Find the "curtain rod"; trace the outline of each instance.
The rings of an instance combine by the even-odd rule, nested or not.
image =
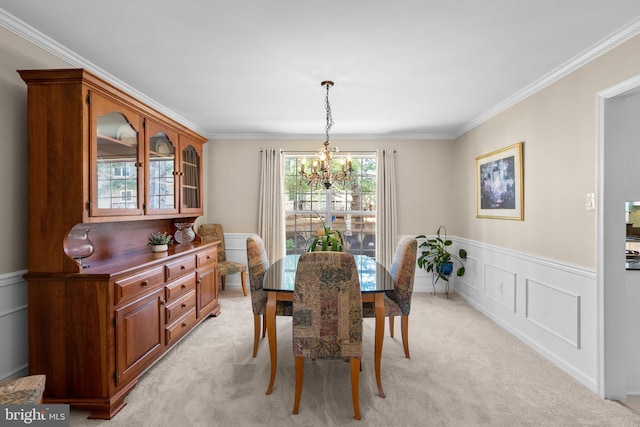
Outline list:
[[[316,150],[282,150],[282,149],[279,151],[286,153],[315,153],[318,151]],[[375,150],[371,150],[365,151],[361,150],[359,151],[347,150],[346,152],[347,154],[352,153],[373,153],[377,151]],[[265,151],[262,149],[260,149],[260,153],[261,152]],[[398,151],[394,149],[393,152],[395,153]]]

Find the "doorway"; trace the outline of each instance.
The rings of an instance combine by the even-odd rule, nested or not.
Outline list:
[[[622,259],[626,242],[626,202],[630,200],[640,200],[640,103],[640,74],[598,94],[598,136],[597,169],[597,262],[596,269],[598,304],[598,392],[602,397],[631,404],[640,400],[633,396],[640,395],[640,367],[636,362],[640,357],[640,312],[637,308],[640,304],[640,270],[635,271],[627,270]]]

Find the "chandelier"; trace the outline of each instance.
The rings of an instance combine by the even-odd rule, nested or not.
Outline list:
[[[325,129],[326,139],[323,146],[317,153],[317,159],[312,160],[311,170],[305,171],[306,158],[302,158],[300,173],[303,179],[310,185],[316,185],[321,182],[327,190],[331,187],[333,183],[348,184],[352,179],[352,164],[350,156],[340,159],[340,169],[334,173],[332,160],[333,154],[340,152],[337,147],[329,145],[329,131],[334,124],[331,112],[331,107],[329,101],[329,88],[335,84],[331,81],[324,81],[320,84],[326,87],[325,107],[326,109],[326,125]]]

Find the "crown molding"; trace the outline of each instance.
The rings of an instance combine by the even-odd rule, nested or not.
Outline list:
[[[203,129],[122,81],[44,34],[12,15],[0,8],[0,25],[49,53],[63,60],[73,67],[82,68],[86,69],[101,78],[145,103],[156,110],[178,122],[190,129],[206,137],[207,132]]]
[[[430,139],[453,140],[464,134],[552,84],[640,33],[640,18],[636,18],[628,24],[567,62],[457,129],[447,133],[431,133],[372,135],[365,134],[335,135],[334,139],[348,139],[361,140],[365,139],[392,140]],[[0,25],[53,55],[67,62],[73,67],[84,68],[149,105],[158,111],[211,140],[277,140],[316,139],[325,137],[320,135],[274,134],[229,134],[208,132],[149,97],[72,51],[0,8]]]
[[[292,134],[270,133],[243,134],[235,133],[209,133],[206,137],[210,140],[280,140],[284,141],[295,140],[326,140],[326,134]],[[456,138],[450,133],[439,133],[407,134],[399,133],[397,134],[331,134],[331,140],[413,140],[452,140]]]
[[[585,51],[563,64],[533,83],[527,86],[510,97],[459,128],[453,134],[454,139],[460,136],[501,113],[520,102],[554,83],[628,40],[636,35],[640,32],[640,18],[636,18],[628,24]]]

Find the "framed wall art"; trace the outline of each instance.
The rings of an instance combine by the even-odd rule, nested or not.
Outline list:
[[[510,146],[476,158],[476,183],[477,217],[484,218],[524,220],[523,149],[523,141]]]

